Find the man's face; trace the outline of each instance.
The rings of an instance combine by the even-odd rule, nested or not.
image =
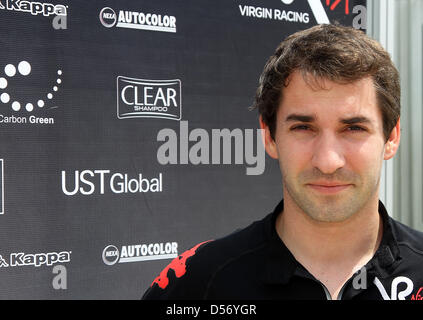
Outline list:
[[[318,80],[321,86],[310,87],[299,72],[294,72],[291,76],[289,84],[284,90],[283,98],[278,108],[275,139],[269,138],[270,134],[267,127],[262,123],[262,127],[266,128],[266,150],[271,157],[278,158],[282,174],[285,200],[295,205],[314,220],[328,222],[344,221],[373,201],[377,201],[380,177],[383,159],[389,159],[394,155],[399,143],[399,122],[392,132],[396,137],[391,136],[386,144],[383,132],[382,116],[377,104],[376,92],[371,78],[366,78],[351,84],[339,84],[326,80]]]

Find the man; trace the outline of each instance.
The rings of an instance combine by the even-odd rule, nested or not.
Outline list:
[[[153,282],[142,298],[149,299],[422,299],[420,289],[423,285],[423,235],[391,219],[379,199],[380,176],[383,160],[391,159],[398,149],[400,140],[400,92],[399,75],[388,54],[378,43],[359,31],[346,27],[331,25],[319,25],[292,35],[283,41],[268,61],[261,76],[255,104],[260,114],[260,125],[265,133],[265,148],[269,156],[279,161],[283,183],[283,199],[271,214],[247,227],[224,238],[199,244],[172,261]]]

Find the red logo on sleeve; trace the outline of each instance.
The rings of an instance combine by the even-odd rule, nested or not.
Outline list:
[[[210,241],[210,240],[198,244],[192,248],[186,251],[173,260],[160,274],[152,283],[151,286],[153,286],[155,282],[160,288],[165,289],[169,283],[169,280],[167,276],[169,269],[174,270],[176,277],[179,278],[183,276],[186,272],[186,262],[189,257],[195,255],[196,251],[201,245]]]
[[[421,287],[415,295],[413,293],[411,300],[423,300],[423,291],[422,293],[423,287]]]

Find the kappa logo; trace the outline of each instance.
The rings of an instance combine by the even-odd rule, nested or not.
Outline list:
[[[63,263],[70,262],[71,251],[63,251],[59,252],[40,253],[30,254],[26,254],[23,252],[15,253],[11,253],[10,255],[9,264],[0,254],[0,267],[13,267],[30,266],[39,267],[44,265],[51,266],[57,263]]]
[[[395,278],[394,278],[391,284],[391,296],[389,296],[387,292],[383,286],[380,280],[376,277],[375,276],[374,283],[378,289],[382,296],[384,300],[403,300],[412,293],[414,285],[412,281],[408,278],[404,276],[400,276]],[[403,290],[398,292],[398,288],[400,284],[405,284],[406,286]],[[401,285],[402,289],[405,286]]]
[[[9,267],[9,264],[5,261],[1,255],[0,256],[0,267]]]
[[[187,259],[195,255],[197,249],[202,245],[210,241],[210,240],[198,244],[189,250],[186,251],[182,254],[174,259],[160,274],[152,283],[151,286],[153,286],[155,282],[160,288],[164,289],[168,286],[169,282],[169,278],[167,276],[169,270],[172,269],[174,272],[176,277],[179,278],[183,276],[186,272],[186,265]]]
[[[49,3],[43,3],[34,1],[12,0],[0,0],[0,9],[5,10],[21,12],[29,13],[35,16],[41,14],[46,17],[52,15],[67,16],[67,6],[63,5],[56,5]]]

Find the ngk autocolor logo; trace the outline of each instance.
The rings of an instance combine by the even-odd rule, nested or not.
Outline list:
[[[54,124],[54,118],[50,117],[42,117],[34,115],[59,107],[55,103],[55,98],[59,93],[63,80],[62,81],[63,72],[60,68],[56,68],[56,72],[46,77],[39,74],[33,74],[33,65],[25,59],[16,64],[12,63],[6,63],[2,70],[0,67],[0,124],[28,124],[45,125]],[[44,86],[44,90],[33,92],[33,85],[26,90],[21,89],[27,87],[25,83],[29,78],[32,84],[35,76],[36,79],[47,78],[49,82],[41,83],[40,86]]]
[[[59,5],[55,5],[50,3],[44,3],[33,1],[11,0],[0,0],[0,10],[6,10],[19,12],[28,13],[35,16],[41,14],[46,17],[52,15],[67,16],[67,6],[58,4]]]
[[[115,26],[116,22],[117,22],[117,18],[116,14],[114,10],[108,7],[104,7],[100,12],[99,17],[100,21],[104,27],[110,28],[114,26]]]
[[[113,265],[118,262],[119,258],[119,251],[117,247],[113,245],[108,245],[103,251],[102,257],[105,264],[108,265]]]
[[[124,263],[146,261],[152,260],[167,259],[172,259],[178,256],[178,242],[166,242],[164,243],[152,243],[148,244],[126,245],[122,246],[120,250],[114,245],[109,245],[104,248],[102,255],[103,262],[107,265],[113,265],[117,263]]]
[[[39,253],[31,254],[27,254],[23,252],[14,253],[10,253],[8,263],[4,257],[5,256],[0,255],[0,267],[11,267],[32,266],[36,267],[45,266],[49,266],[53,265],[57,263],[65,263],[70,262],[71,251],[62,251],[60,252]]]
[[[152,13],[147,13],[136,11],[119,10],[118,13],[113,9],[109,7],[104,7],[99,14],[99,19],[102,25],[107,28],[117,27],[122,28],[126,28],[142,30],[176,33],[176,17],[171,15]]]
[[[160,118],[177,120],[181,119],[182,102],[181,93],[181,82],[179,79],[167,80],[154,80],[138,79],[121,76],[117,76],[117,116],[119,119],[132,118]]]

